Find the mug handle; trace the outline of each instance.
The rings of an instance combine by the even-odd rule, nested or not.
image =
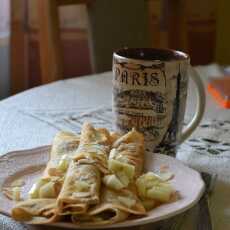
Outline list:
[[[182,132],[181,137],[179,140],[179,144],[183,142],[189,137],[199,124],[203,116],[205,109],[206,98],[205,97],[205,90],[203,84],[203,83],[198,72],[191,66],[189,66],[188,71],[189,76],[191,76],[191,77],[194,82],[196,86],[196,99],[197,97],[196,111],[193,117],[189,123],[184,129]]]

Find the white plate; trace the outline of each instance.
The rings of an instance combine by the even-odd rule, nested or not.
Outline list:
[[[158,154],[146,154],[145,159],[146,164],[145,169],[149,171],[157,171],[161,165],[166,165],[169,167],[169,171],[175,175],[171,182],[173,186],[179,193],[181,197],[180,199],[174,202],[162,205],[148,212],[147,216],[126,221],[112,225],[96,226],[96,228],[106,228],[127,227],[141,225],[158,221],[172,217],[187,210],[196,204],[204,191],[204,183],[200,176],[200,174],[194,170],[186,166],[181,162],[169,156]],[[22,197],[26,197],[26,195],[31,186],[41,174],[48,160],[50,146],[45,146],[29,150],[12,152],[0,157],[0,212],[10,217],[10,209],[14,206],[14,202],[8,199],[2,192],[2,188],[10,185],[14,181],[20,178],[26,183],[22,188]],[[57,226],[76,229],[83,228],[95,228],[95,226],[85,226],[74,225],[70,223],[55,223],[51,226]]]

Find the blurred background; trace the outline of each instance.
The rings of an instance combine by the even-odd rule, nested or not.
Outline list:
[[[156,47],[178,49],[190,53],[192,65],[204,65],[215,62],[221,65],[230,65],[230,29],[229,25],[230,17],[229,11],[230,7],[230,1],[226,0],[129,0],[122,1],[118,0],[71,0],[0,0],[0,99],[33,87],[60,79],[73,77],[111,70],[112,58],[112,51],[123,46]]]

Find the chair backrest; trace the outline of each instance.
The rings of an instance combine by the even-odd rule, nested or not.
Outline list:
[[[131,47],[148,47],[150,44],[150,40],[148,22],[148,10],[147,1],[119,0],[85,0],[38,0],[39,7],[38,8],[40,24],[40,54],[42,74],[42,83],[46,83],[61,79],[63,78],[63,59],[60,41],[60,33],[58,21],[58,8],[60,5],[85,3],[89,7],[87,7],[89,22],[89,43],[91,58],[91,63],[93,72],[101,72],[111,70],[112,60],[112,54],[115,49],[126,46]]]
[[[91,55],[91,61],[94,72],[102,72],[107,70],[111,70],[112,59],[112,55],[113,51],[119,48],[124,47],[150,47],[150,35],[148,23],[148,6],[147,1],[119,0],[100,0],[96,1],[88,7],[89,29],[89,40]]]

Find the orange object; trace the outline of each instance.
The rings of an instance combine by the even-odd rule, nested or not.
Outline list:
[[[214,78],[211,80],[210,81],[208,85],[208,90],[210,94],[211,94],[221,107],[230,109],[230,76],[226,76],[222,78]]]

